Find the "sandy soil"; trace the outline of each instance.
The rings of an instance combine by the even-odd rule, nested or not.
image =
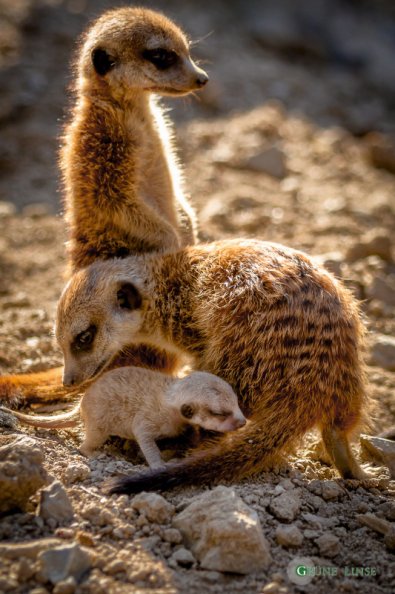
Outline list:
[[[395,424],[394,372],[380,366],[370,353],[379,336],[395,335],[394,307],[395,256],[391,242],[395,226],[395,177],[389,161],[375,157],[373,131],[383,133],[390,144],[395,130],[395,85],[388,75],[395,42],[395,20],[391,3],[353,2],[319,2],[320,9],[308,10],[307,2],[301,2],[297,19],[285,1],[283,14],[275,2],[219,2],[204,10],[199,2],[166,2],[166,11],[186,27],[194,39],[202,39],[195,49],[213,79],[200,98],[171,103],[188,190],[199,214],[202,240],[242,236],[278,241],[319,256],[360,298],[369,331],[369,378],[377,408],[371,431],[375,434]],[[338,481],[342,492],[331,500],[323,498],[318,482],[337,478],[335,472],[318,461],[313,446],[316,437],[308,435],[287,469],[235,485],[236,492],[258,513],[274,559],[270,569],[247,577],[204,571],[196,564],[186,569],[171,560],[179,545],[166,542],[163,527],[140,519],[127,498],[101,497],[100,488],[103,478],[133,466],[116,442],[110,443],[99,457],[88,461],[77,452],[81,431],[38,431],[22,428],[1,430],[5,437],[23,433],[35,435],[44,451],[47,472],[63,481],[76,512],[75,521],[65,528],[36,520],[33,504],[28,512],[9,515],[0,520],[0,538],[7,543],[51,535],[88,544],[94,554],[94,568],[75,592],[255,592],[393,592],[395,588],[394,554],[387,550],[380,535],[357,523],[356,514],[370,511],[387,520],[395,520],[393,498],[395,483],[383,479],[375,489]],[[70,76],[68,66],[73,42],[89,18],[111,3],[80,0],[39,2],[0,3],[0,88],[0,373],[46,369],[63,361],[51,335],[56,301],[64,281],[65,258],[64,249],[65,233],[58,190],[56,154]],[[278,545],[274,531],[282,522],[270,512],[270,501],[281,488],[289,489],[289,479],[301,497],[301,510],[294,522],[304,535],[303,544],[292,550]],[[376,567],[376,577],[320,577],[300,590],[288,580],[286,568],[297,557],[312,557],[317,564]],[[0,590],[44,594],[53,590],[33,573],[27,579],[18,562],[0,561]],[[326,559],[315,542],[322,533],[335,535],[340,541],[335,556]],[[195,487],[165,495],[180,510],[203,488]],[[85,479],[71,477],[68,467],[87,467]],[[309,512],[328,520],[320,527],[310,525]],[[124,568],[116,572],[110,563],[121,558]],[[107,509],[104,520],[96,520]]]

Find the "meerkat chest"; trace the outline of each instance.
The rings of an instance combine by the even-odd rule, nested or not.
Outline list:
[[[131,142],[137,146],[135,153],[136,164],[135,171],[135,181],[138,196],[147,204],[158,211],[170,221],[175,223],[176,217],[173,206],[173,188],[172,173],[168,157],[166,141],[164,137],[165,131],[158,127],[155,119],[149,114],[139,118],[129,114],[126,123]]]

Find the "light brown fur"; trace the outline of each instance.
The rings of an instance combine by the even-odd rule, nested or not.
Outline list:
[[[157,94],[179,96],[200,88],[207,82],[208,76],[192,60],[189,53],[189,43],[184,33],[171,21],[159,13],[139,8],[121,8],[104,13],[88,30],[82,40],[77,65],[75,91],[76,98],[70,121],[66,127],[60,159],[65,191],[65,216],[69,230],[68,254],[70,271],[75,271],[90,264],[94,261],[148,252],[172,250],[196,241],[195,215],[183,192],[182,179],[173,146],[170,122],[157,100]],[[41,375],[12,376],[0,378],[0,399],[5,400],[18,396],[30,400],[50,400],[66,393],[61,384],[62,369],[57,369]],[[118,358],[117,365],[138,365],[173,371],[177,368],[177,360],[146,346],[129,348]],[[161,70],[145,56],[144,52],[156,50],[174,52],[177,57],[176,64]]]
[[[189,425],[223,433],[237,429],[245,425],[246,421],[238,406],[237,396],[226,382],[214,375],[202,372],[195,372],[182,378],[173,378],[157,372],[133,367],[124,367],[106,373],[90,386],[77,406],[72,410],[64,414],[52,416],[25,415],[16,411],[10,411],[22,422],[36,427],[55,428],[62,428],[75,426],[81,416],[85,429],[84,441],[80,447],[82,453],[88,456],[105,443],[107,437],[114,436],[136,440],[150,467],[163,466],[160,452],[155,442],[158,438],[178,436]]]
[[[230,383],[238,395],[241,409],[252,423],[232,436],[224,436],[217,444],[162,472],[120,480],[112,489],[117,492],[169,487],[177,484],[241,478],[269,467],[285,451],[314,426],[320,427],[329,455],[344,477],[362,478],[363,474],[349,447],[350,436],[366,421],[369,401],[366,391],[363,357],[364,333],[357,304],[349,291],[329,273],[317,265],[305,254],[279,245],[255,241],[234,240],[187,248],[177,253],[164,255],[160,259],[147,256],[96,264],[76,274],[64,291],[58,306],[56,334],[65,358],[65,371],[77,384],[94,375],[97,368],[107,365],[114,353],[127,343],[141,340],[187,354],[193,358],[195,368],[213,373]],[[84,352],[74,350],[78,338],[89,325],[95,325],[95,336]],[[123,309],[117,294],[122,287],[130,293],[129,309]]]

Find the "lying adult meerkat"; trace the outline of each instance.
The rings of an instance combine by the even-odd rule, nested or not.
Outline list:
[[[65,190],[65,211],[69,230],[68,255],[70,271],[75,271],[95,261],[141,253],[170,250],[196,242],[195,215],[183,192],[180,170],[173,146],[170,122],[157,100],[158,95],[181,96],[204,87],[208,79],[207,74],[194,63],[190,55],[188,38],[171,20],[156,12],[140,8],[121,8],[104,13],[86,32],[78,52],[75,88],[75,103],[65,130],[60,160]],[[62,369],[58,368],[45,373],[0,377],[0,398],[20,397],[49,400],[65,391],[61,387]],[[172,370],[176,363],[164,354],[145,347],[128,349],[120,364],[140,364]]]
[[[234,434],[221,438],[219,443],[161,471],[116,480],[112,492],[127,492],[168,487],[188,483],[241,478],[269,467],[278,460],[279,456],[314,426],[319,426],[328,453],[343,477],[362,478],[364,474],[349,447],[349,437],[367,420],[369,399],[365,389],[365,375],[362,354],[364,332],[357,304],[349,291],[328,272],[316,264],[303,253],[275,244],[250,240],[233,240],[186,248],[176,253],[165,254],[160,258],[149,255],[93,264],[73,277],[65,289],[58,304],[56,336],[64,355],[66,383],[79,384],[105,367],[124,344],[140,340],[192,356],[195,368],[213,373],[228,382],[238,395],[241,410],[251,420],[247,426]],[[119,291],[128,298],[119,299]]]
[[[158,447],[154,441],[161,437],[171,437],[180,435],[187,425],[198,427],[222,433],[236,430],[247,423],[239,407],[237,397],[228,383],[216,376],[205,372],[194,372],[182,378],[172,378],[161,373],[134,367],[124,367],[107,372],[91,385],[77,406],[69,412],[54,416],[32,416],[9,410],[22,422],[36,427],[61,428],[76,426],[81,416],[84,424],[85,436],[79,451],[90,457],[110,436],[118,436],[123,438],[136,440],[149,466],[155,468],[164,464]]]

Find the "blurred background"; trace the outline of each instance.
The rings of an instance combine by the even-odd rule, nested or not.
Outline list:
[[[395,107],[395,3],[390,0],[201,0],[161,0],[139,4],[160,9],[177,21],[196,43],[195,56],[201,59],[211,76],[211,83],[200,97],[171,102],[176,123],[211,119],[248,110],[274,100],[288,112],[300,114],[321,128],[340,126],[359,137],[378,130],[392,135],[395,131],[394,111]],[[44,203],[54,212],[59,210],[56,152],[63,119],[69,102],[70,64],[76,40],[89,21],[104,10],[121,4],[102,0],[0,0],[0,200],[12,202],[19,209],[35,203]],[[395,156],[391,164],[395,171]]]
[[[193,53],[210,75],[210,83],[195,97],[166,100],[174,120],[180,158],[185,167],[185,186],[198,213],[202,240],[245,236],[277,241],[313,253],[352,289],[361,302],[371,329],[368,359],[373,368],[370,376],[382,403],[385,423],[395,422],[394,386],[395,356],[395,272],[393,242],[395,230],[395,3],[391,0],[161,0],[139,4],[162,10],[184,28],[194,42]],[[0,0],[0,371],[43,369],[62,360],[50,337],[55,304],[64,280],[66,238],[57,162],[59,141],[71,98],[69,89],[72,78],[71,62],[77,38],[90,20],[117,3],[100,0]]]

